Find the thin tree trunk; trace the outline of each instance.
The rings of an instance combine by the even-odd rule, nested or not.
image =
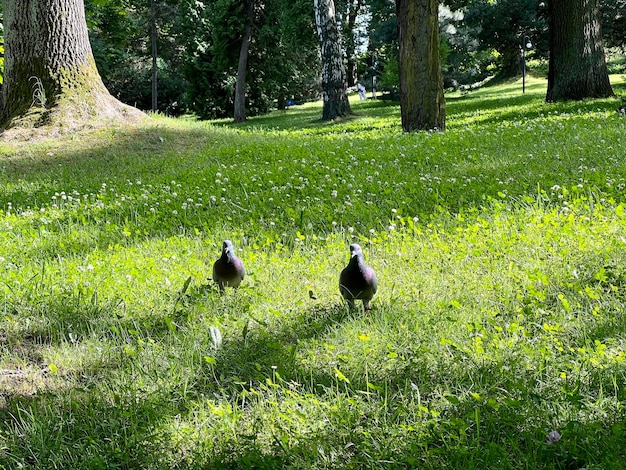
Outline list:
[[[546,102],[571,99],[578,100],[585,98],[598,98],[612,96],[613,92],[609,79],[604,53],[600,25],[599,0],[549,0],[550,39],[550,53],[548,83]]]
[[[335,13],[334,0],[314,0],[315,14],[320,44],[322,64],[322,85],[323,103],[322,120],[331,120],[351,114],[351,108],[348,100],[346,74],[343,59],[343,53]]]
[[[347,0],[347,27],[344,35],[348,34],[346,48],[346,78],[348,87],[352,87],[356,85],[358,80],[357,73],[357,59],[356,55],[357,37],[356,22],[361,6],[361,0]]]
[[[0,113],[0,125],[4,128],[11,126],[31,127],[54,123],[68,129],[84,125],[85,121],[105,118],[117,120],[143,115],[138,110],[122,104],[108,93],[97,71],[88,37],[83,0],[3,0],[5,43],[5,64]]]
[[[246,95],[246,83],[247,65],[249,53],[249,49],[252,37],[252,26],[254,18],[254,4],[253,0],[247,0],[247,13],[245,27],[239,56],[237,76],[235,87],[234,110],[234,122],[238,123],[246,121],[246,105],[245,101]]]
[[[158,35],[157,31],[156,10],[156,5],[155,0],[151,0],[151,35],[152,57],[152,111],[155,112],[158,110],[158,64],[157,39]]]
[[[400,96],[402,127],[407,132],[418,130],[445,130],[445,105],[439,51],[438,0],[396,0],[398,33]]]

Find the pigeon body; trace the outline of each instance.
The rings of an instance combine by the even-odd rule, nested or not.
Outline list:
[[[213,273],[212,277],[222,291],[227,287],[238,288],[245,275],[245,269],[242,261],[238,258],[234,252],[233,243],[229,240],[224,240],[222,247],[222,253],[220,258],[216,260],[213,266]]]
[[[345,298],[351,309],[354,305],[354,300],[359,299],[363,301],[364,309],[371,310],[370,302],[377,290],[377,278],[373,269],[365,263],[364,257],[361,246],[353,243],[350,247],[351,257],[347,266],[342,270],[339,280],[339,287],[341,295]]]

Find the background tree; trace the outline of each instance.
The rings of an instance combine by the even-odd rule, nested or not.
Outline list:
[[[367,56],[365,60],[366,67],[365,72],[368,82],[372,87],[373,77],[376,74],[377,87],[387,92],[389,97],[398,98],[399,81],[398,68],[398,56],[397,27],[395,3],[384,0],[368,0],[367,6],[369,15]]]
[[[152,69],[152,94],[151,101],[152,105],[151,107],[153,112],[158,111],[158,33],[157,15],[156,0],[150,0],[150,35],[151,39]]]
[[[596,98],[612,96],[613,92],[609,79],[602,40],[600,23],[599,0],[549,0],[550,48],[550,57],[546,101],[556,101],[570,99]]]
[[[84,0],[91,45],[98,71],[111,95],[126,103],[146,110],[154,108],[151,98],[158,95],[157,110],[174,116],[190,110],[201,118],[234,117],[241,39],[246,23],[246,2],[242,0]],[[527,34],[534,44],[530,56],[534,72],[547,73],[548,29],[547,7],[537,0],[447,0],[439,9],[439,48],[444,87],[455,87],[480,81],[489,76],[515,76],[519,71],[521,38]],[[321,69],[319,39],[310,0],[264,0],[255,7],[243,98],[246,117],[266,112],[275,104],[283,110],[288,97],[298,102],[320,98]],[[371,91],[373,76],[377,77],[378,91],[385,91],[384,98],[399,99],[398,47],[395,3],[384,0],[335,0],[337,25],[341,39],[347,86],[358,76]],[[626,67],[624,57],[626,0],[599,0],[603,39],[607,48],[610,73],[624,73]],[[158,93],[152,93],[153,72],[158,72]],[[155,49],[151,42],[152,23],[158,33]],[[0,79],[2,75],[2,59],[0,55]],[[150,15],[154,4],[154,18]]]
[[[419,130],[445,129],[445,104],[443,90],[443,82],[440,63],[438,14],[438,0],[396,0],[398,30],[400,95],[401,117],[403,130],[407,132]]]
[[[266,3],[260,13],[261,19],[257,34],[258,42],[255,46],[254,57],[255,74],[263,84],[263,93],[276,97],[278,109],[284,109],[286,97],[298,102],[319,98],[321,65],[314,13],[310,6],[310,0],[276,0]]]
[[[186,34],[179,2],[172,0],[86,0],[85,6],[91,44],[98,69],[103,81],[112,95],[124,102],[145,110],[154,109],[152,98],[154,94],[152,85],[155,81],[152,75],[158,75],[158,90],[157,111],[177,116],[188,108],[187,90],[188,84],[182,73],[184,50],[182,37]],[[155,48],[152,43],[153,24],[157,33]],[[153,57],[152,50],[156,50],[157,54]],[[154,4],[154,12],[150,11]]]
[[[600,5],[602,28],[604,43],[606,47],[614,47],[621,48],[623,53],[626,46],[626,0],[601,0]]]
[[[346,75],[344,64],[343,51],[335,15],[334,0],[314,0],[314,6],[320,46],[322,65],[322,75],[321,73],[323,107],[322,120],[331,120],[352,113],[348,99]]]
[[[472,8],[476,5],[463,0],[455,0],[446,5],[439,5],[439,21],[440,57],[444,86],[449,87],[457,87],[462,84],[474,83],[494,74],[500,67],[499,54],[495,50],[493,45],[483,43],[478,37],[481,30],[480,24],[466,18]],[[398,96],[399,75],[398,77],[397,28],[395,4],[384,0],[369,0],[368,6],[371,19],[368,29],[369,48],[368,53],[370,57],[368,63],[378,76],[380,88],[393,98]]]
[[[244,30],[242,36],[238,63],[235,89],[234,108],[234,122],[238,123],[246,121],[246,79],[249,49],[252,38],[252,29],[254,21],[254,0],[245,0],[246,6],[246,16]]]
[[[139,116],[139,111],[123,104],[110,95],[99,76],[89,42],[83,0],[4,0],[3,6],[5,37],[5,63],[0,112],[0,125],[6,128],[30,112],[29,121],[23,121],[25,125],[60,124],[70,127],[95,118],[106,118],[119,119]]]
[[[314,16],[309,0],[269,0],[256,8],[246,74],[246,115],[254,115],[267,112],[275,99],[279,107],[284,106],[286,96],[298,100],[318,98],[320,63]],[[238,0],[213,0],[202,2],[193,0],[181,2],[186,10],[182,17],[187,33],[184,44],[185,58],[183,72],[189,83],[188,96],[192,109],[202,118],[230,117],[234,115],[234,93],[241,42],[246,14],[243,3]]]
[[[0,4],[0,85],[1,85],[3,81],[4,65],[4,31],[3,24],[1,24],[2,18],[2,12],[1,1]]]
[[[518,76],[521,72],[521,44],[524,36],[528,36],[532,40],[534,56],[541,55],[547,56],[547,28],[543,3],[538,0],[501,0],[497,1],[483,0],[473,0],[466,9],[465,21],[474,31],[473,35],[479,43],[479,50],[497,52],[493,57],[496,73],[500,78],[508,78]]]
[[[358,80],[358,69],[357,62],[358,49],[362,46],[364,33],[363,28],[365,25],[359,22],[359,18],[366,6],[365,0],[337,0],[336,4],[337,14],[337,20],[342,40],[345,50],[345,65],[347,86],[352,87],[356,85]]]

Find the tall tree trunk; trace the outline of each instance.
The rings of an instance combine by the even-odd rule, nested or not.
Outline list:
[[[315,14],[320,44],[322,66],[323,120],[331,120],[351,114],[351,108],[348,100],[346,74],[343,59],[343,53],[335,13],[334,0],[314,0]]]
[[[249,53],[249,49],[252,37],[252,26],[254,18],[254,4],[253,0],[246,0],[247,6],[247,13],[246,20],[239,57],[237,76],[235,87],[234,108],[234,122],[238,123],[246,121],[246,105],[245,101],[246,95],[246,83],[247,65]]]
[[[358,40],[358,34],[356,26],[356,22],[361,6],[361,0],[348,0],[346,3],[347,12],[346,13],[347,24],[344,33],[344,37],[346,41],[346,78],[348,87],[352,87],[356,85],[358,80],[357,73],[357,65],[356,48]]]
[[[30,127],[51,124],[70,128],[84,125],[86,120],[133,118],[143,114],[137,110],[122,104],[110,95],[103,84],[96,67],[89,42],[84,10],[83,0],[3,0],[5,43],[5,66],[0,109],[0,127],[5,128],[18,125]]]
[[[407,132],[418,130],[445,130],[445,106],[442,75],[440,63],[439,48],[438,0],[396,0],[399,53],[399,70],[401,117],[403,130]]]
[[[151,103],[153,112],[158,111],[158,65],[157,38],[158,34],[157,30],[156,9],[156,0],[151,0],[150,6],[151,12],[151,37],[152,59],[152,98]]]
[[[613,96],[604,55],[600,24],[599,0],[549,0],[550,39],[550,53],[548,83],[546,102],[571,99],[578,100],[585,98],[597,98]]]

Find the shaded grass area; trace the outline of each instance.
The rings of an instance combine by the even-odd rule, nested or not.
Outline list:
[[[0,259],[2,306],[0,327],[0,466],[19,468],[624,468],[626,349],[624,310],[626,224],[624,119],[615,114],[615,99],[563,104],[544,104],[545,82],[531,80],[523,97],[517,82],[449,96],[447,133],[402,134],[398,108],[392,103],[354,101],[355,116],[340,122],[319,123],[320,105],[306,105],[237,125],[156,118],[144,127],[91,132],[35,144],[8,142],[0,144]],[[373,312],[348,311],[338,295],[337,278],[348,257],[347,244],[359,241],[381,281]],[[223,238],[231,238],[248,271],[242,289],[220,295],[208,278]],[[548,439],[557,430],[560,440]]]

